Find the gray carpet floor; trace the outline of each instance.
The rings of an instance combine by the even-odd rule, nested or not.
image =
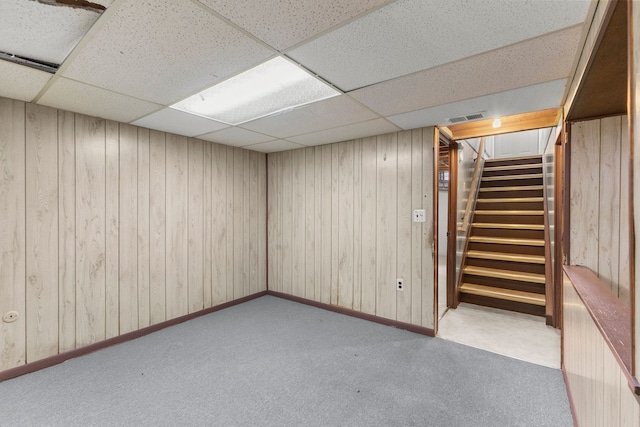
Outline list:
[[[30,374],[0,383],[0,426],[166,426],[189,425],[220,426],[572,426],[572,419],[561,372],[440,339],[428,337],[272,297],[266,296],[115,346]]]

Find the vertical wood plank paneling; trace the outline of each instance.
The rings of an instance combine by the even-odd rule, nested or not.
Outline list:
[[[167,185],[166,178],[167,174],[166,161],[166,133],[151,130],[150,135],[150,194],[149,198],[150,204],[150,321],[152,325],[166,320],[166,245],[167,241],[166,230],[166,195]]]
[[[212,281],[213,285],[212,294],[212,303],[214,306],[224,303],[227,299],[227,273],[230,265],[227,258],[227,242],[229,231],[228,232],[227,211],[228,204],[227,197],[227,147],[213,143],[212,148],[212,220]]]
[[[277,190],[276,196],[280,203],[274,215],[274,220],[277,221],[278,226],[275,235],[276,254],[280,255],[277,260],[274,276],[275,283],[270,283],[270,289],[274,289],[279,291],[283,291],[283,262],[284,258],[283,249],[283,205],[282,201],[284,196],[283,169],[283,153],[277,153],[276,155],[277,175],[274,177]]]
[[[11,368],[180,316],[231,299],[237,287],[239,297],[266,288],[266,156],[110,121],[0,98],[0,194],[5,202],[1,214],[3,225],[0,237],[0,312],[17,311],[18,321],[0,324],[0,370]],[[307,190],[303,181],[301,188],[304,204]],[[306,177],[306,166],[302,164],[299,172]],[[234,281],[234,267],[240,280]],[[304,246],[300,256],[306,261]],[[303,277],[299,285],[307,286]]]
[[[105,184],[106,138],[104,120],[76,114],[76,215],[77,227],[76,250],[76,345],[82,346],[100,341],[105,339],[105,243],[106,227],[105,204],[106,188]]]
[[[258,235],[259,231],[258,226],[259,217],[258,212],[258,158],[259,154],[256,152],[246,151],[249,157],[249,162],[248,166],[249,170],[248,195],[249,193],[248,210],[249,214],[247,222],[249,232],[248,236],[249,250],[249,265],[247,266],[249,270],[249,285],[247,290],[247,294],[255,294],[258,290],[258,256],[259,242]]]
[[[339,240],[340,242],[339,206],[339,144],[331,144],[331,212],[331,233],[332,237],[331,246],[331,277],[330,302],[334,305],[338,304],[338,283],[339,261]]]
[[[422,128],[423,148],[423,209],[427,212],[433,213],[422,226],[423,234],[422,240],[423,244],[422,255],[422,305],[421,309],[422,315],[422,327],[435,328],[434,310],[435,312],[434,299],[435,288],[434,281],[434,264],[435,260],[434,253],[435,248],[434,235],[434,217],[437,213],[434,208],[434,173],[435,169],[434,148],[438,142],[435,138],[435,129],[432,127]]]
[[[287,151],[282,154],[283,187],[282,196],[283,209],[281,213],[282,217],[282,275],[281,279],[282,283],[282,292],[289,294],[293,293],[292,280],[293,254],[292,235],[293,207],[293,182],[292,151]]]
[[[166,157],[167,161],[166,168],[166,196],[167,200],[166,209],[166,311],[167,319],[171,319],[188,313],[188,261],[187,257],[188,251],[188,219],[187,215],[188,197],[188,138],[171,134],[166,134]]]
[[[234,218],[235,211],[234,210],[234,153],[235,149],[232,147],[225,147],[227,154],[227,165],[226,169],[227,175],[227,210],[227,222],[226,220],[227,230],[226,236],[227,244],[227,276],[227,284],[225,301],[233,300],[234,296],[234,233],[235,229]]]
[[[631,153],[628,129],[628,117],[623,115],[621,119],[620,142],[620,204],[618,212],[619,216],[620,231],[619,238],[619,252],[618,293],[619,298],[623,300],[627,305],[631,305],[630,286],[631,280],[630,257],[630,217],[629,213],[630,205],[630,198],[629,185],[630,179]]]
[[[263,291],[267,289],[267,271],[266,267],[267,257],[267,194],[267,171],[266,154],[256,153],[257,159],[257,185],[258,223],[257,227],[258,239],[258,285],[255,292]]]
[[[268,251],[268,269],[267,267],[268,277],[269,289],[276,290],[278,285],[278,280],[277,267],[280,263],[281,255],[278,241],[277,240],[276,233],[280,230],[279,217],[280,200],[279,199],[280,190],[276,178],[279,173],[279,164],[278,160],[279,156],[277,153],[267,154],[267,192],[268,196],[267,207],[267,216],[268,220],[267,229]]]
[[[26,362],[25,321],[25,247],[26,241],[25,226],[25,103],[8,99],[0,98],[0,171],[0,216],[2,223],[0,230],[0,298],[0,314],[15,310],[20,317],[12,323],[0,322],[0,369],[7,369],[22,365]]]
[[[398,158],[397,217],[397,277],[404,279],[404,290],[397,292],[396,308],[397,312],[396,320],[411,323],[411,307],[413,282],[412,268],[412,208],[412,135],[411,131],[398,132]],[[415,285],[421,285],[420,281]]]
[[[250,236],[251,229],[250,194],[250,153],[246,150],[242,150],[242,189],[241,210],[241,218],[243,218],[242,233],[242,249],[243,256],[242,261],[239,266],[242,272],[242,280],[243,284],[241,293],[242,297],[248,295],[250,291],[251,264],[252,262],[251,253]]]
[[[325,145],[321,147],[322,191],[322,201],[321,248],[322,259],[321,264],[321,302],[327,304],[331,303],[331,276],[332,272],[331,268],[332,256],[332,240],[338,236],[332,236],[332,226],[331,222],[332,218],[332,178],[331,174],[332,154],[332,145]],[[287,202],[283,200],[283,203]]]
[[[563,362],[578,424],[582,426],[612,426],[617,425],[640,426],[640,404],[628,387],[627,382],[618,363],[586,308],[565,273],[563,279],[564,310],[563,315]]]
[[[375,137],[362,139],[362,206],[361,227],[363,231],[361,242],[362,270],[361,301],[361,311],[371,314],[376,314],[376,285],[377,255],[376,246],[378,230],[376,226],[377,208],[377,179],[376,175],[377,163],[377,142]]]
[[[57,110],[32,104],[26,104],[26,279],[26,334],[27,338],[26,358],[29,363],[58,353],[58,305],[50,303],[58,300],[58,197],[57,162],[51,160],[57,158],[58,147],[57,140]]]
[[[234,175],[233,182],[233,220],[234,224],[233,229],[233,248],[234,260],[233,267],[234,271],[233,292],[233,299],[244,296],[244,287],[245,273],[242,267],[246,253],[244,250],[244,230],[245,232],[243,207],[244,197],[244,159],[243,150],[236,147],[233,151],[233,162],[234,166],[233,171]]]
[[[293,180],[292,185],[293,197],[292,237],[292,291],[294,296],[304,297],[305,293],[305,221],[305,174],[304,170],[305,166],[305,149],[292,150],[292,168]]]
[[[620,161],[621,137],[620,130],[621,120],[619,116],[602,119],[600,123],[600,172],[599,183],[600,187],[599,204],[599,223],[598,227],[599,233],[598,239],[600,248],[598,252],[598,275],[603,282],[607,283],[614,293],[618,294],[620,215],[619,211],[620,203]]]
[[[120,209],[119,217],[120,221],[119,236],[120,256],[119,260],[120,276],[119,296],[120,320],[120,334],[138,330],[138,246],[137,242],[138,234],[138,194],[137,190],[138,168],[138,141],[137,128],[130,125],[120,124]]]
[[[138,207],[137,220],[137,229],[138,235],[137,244],[138,248],[137,250],[138,264],[137,268],[138,308],[138,328],[146,327],[150,325],[150,204],[149,200],[150,194],[150,134],[148,129],[142,128],[138,128],[138,156],[137,203]]]
[[[584,265],[598,272],[599,222],[598,224],[599,192],[600,120],[581,122],[572,125],[571,142],[571,163],[570,216],[570,256],[569,265]]]
[[[106,219],[106,249],[105,264],[106,268],[105,303],[105,335],[107,339],[119,335],[119,207],[119,123],[111,121],[106,121],[106,205],[105,209]]]
[[[187,256],[188,264],[188,292],[189,314],[204,309],[204,207],[203,203],[204,179],[204,144],[202,140],[189,138],[188,143],[188,195],[188,252]]]
[[[354,144],[352,140],[341,144],[336,144],[338,160],[338,271],[338,297],[337,304],[348,309],[353,308],[354,282],[354,190]]]
[[[362,223],[361,219],[362,213],[362,184],[361,180],[362,158],[362,139],[354,140],[353,177],[353,192],[354,190],[353,201],[354,234],[353,243],[353,265],[354,269],[353,286],[353,309],[357,311],[361,310],[362,262]]]
[[[212,197],[213,192],[212,185],[212,160],[213,144],[204,141],[204,184],[203,193],[204,215],[203,225],[204,227],[204,251],[203,255],[204,259],[204,279],[203,300],[204,308],[208,308],[212,306],[213,278],[213,260],[212,253],[213,249],[212,236],[213,236]]]
[[[305,203],[305,221],[304,225],[305,243],[304,255],[305,261],[305,275],[304,282],[305,286],[304,297],[313,300],[315,296],[315,262],[316,258],[315,245],[315,218],[316,214],[315,209],[315,190],[316,186],[315,177],[315,147],[310,147],[305,149],[305,193],[304,197]]]
[[[396,319],[396,286],[397,234],[397,195],[398,167],[397,134],[377,136],[377,221],[376,225],[378,230],[376,246],[377,250],[376,301],[376,315],[386,318]]]
[[[59,352],[70,351],[76,347],[75,331],[76,311],[76,294],[75,290],[76,256],[75,252],[76,226],[75,202],[76,198],[75,159],[75,114],[62,111],[58,111],[58,168],[59,172],[58,183],[59,190],[58,211],[59,222],[58,279],[59,293],[58,297],[59,329]]]
[[[314,284],[314,294],[313,299],[316,301],[322,301],[322,265],[323,255],[322,246],[323,242],[322,227],[323,223],[322,198],[323,193],[322,170],[322,147],[314,147],[314,165],[315,175],[314,179],[315,185],[315,192],[314,196],[315,202],[314,218],[315,228],[314,232],[315,240],[314,271],[315,275]],[[308,295],[309,299],[312,296]]]
[[[422,245],[423,227],[422,223],[412,223],[411,230],[411,323],[420,325],[422,322]],[[411,138],[412,142],[411,151],[411,190],[412,204],[411,209],[419,209],[423,208],[423,187],[422,183],[423,169],[423,157],[422,130],[412,130]]]

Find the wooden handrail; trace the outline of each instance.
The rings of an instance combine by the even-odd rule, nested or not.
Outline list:
[[[483,155],[484,151],[485,138],[483,136],[480,141],[474,172],[472,180],[472,186],[469,193],[462,224],[458,229],[459,232],[466,232],[469,227],[473,207],[478,194],[484,161]]]

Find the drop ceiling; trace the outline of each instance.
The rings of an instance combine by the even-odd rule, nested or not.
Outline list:
[[[77,1],[73,8],[55,0],[1,0],[0,5],[0,51],[58,67],[54,74],[0,59],[0,95],[62,109],[263,152],[270,152],[317,145],[431,125],[449,125],[448,118],[482,111],[487,118],[560,107],[595,5],[589,0],[386,0],[179,0],[127,0]],[[339,96],[288,109],[234,126],[168,108],[178,102],[278,56],[291,61],[339,90]]]

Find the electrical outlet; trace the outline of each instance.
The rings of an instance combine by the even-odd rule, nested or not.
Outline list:
[[[399,291],[403,291],[404,289],[404,282],[402,278],[398,278],[396,283],[398,292]]]

